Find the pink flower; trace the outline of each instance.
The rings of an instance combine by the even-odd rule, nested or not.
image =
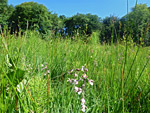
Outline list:
[[[82,88],[78,88],[78,94],[80,95],[82,92]]]
[[[75,72],[74,76],[77,77],[78,76]]]
[[[67,81],[68,82],[72,83],[72,81],[69,77]]]
[[[45,76],[48,74],[45,72],[44,75]]]
[[[74,79],[74,84],[76,84],[77,86],[78,82],[78,81]]]
[[[46,64],[45,69],[47,69],[47,65]]]
[[[68,73],[71,73],[75,70],[73,69],[68,71],[70,72]]]
[[[42,68],[41,71],[42,71],[46,68]]]
[[[92,78],[90,81],[89,79],[89,84],[92,85],[93,85],[94,80],[93,82]]]
[[[83,104],[81,108],[82,112],[85,112],[85,108],[88,108],[84,105]]]
[[[47,72],[48,73],[50,73],[49,69]]]
[[[78,92],[78,87],[75,86],[75,92]]]
[[[75,92],[76,92],[80,95],[82,92],[82,88],[79,88],[75,86]]]
[[[82,66],[81,71],[84,72],[84,66]]]
[[[82,76],[83,78],[87,78],[88,76],[84,73]]]
[[[68,74],[70,75],[74,70],[74,69],[70,70],[69,70]]]
[[[82,98],[81,101],[81,105],[84,105],[86,103],[84,98]]]
[[[43,63],[42,65],[41,63],[41,67],[44,67]]]
[[[86,72],[88,72],[88,70],[89,69],[85,68]]]

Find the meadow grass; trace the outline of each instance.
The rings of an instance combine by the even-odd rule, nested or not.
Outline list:
[[[0,37],[0,86],[0,112],[5,113],[21,112],[54,113],[81,113],[81,104],[80,100],[82,96],[75,93],[73,86],[66,82],[69,77],[68,70],[75,68],[80,68],[85,64],[89,71],[88,71],[87,75],[94,80],[94,86],[86,85],[85,88],[85,93],[86,105],[88,108],[85,112],[92,113],[102,113],[111,112],[115,113],[128,112],[150,112],[150,76],[150,64],[149,60],[150,52],[150,47],[142,47],[129,45],[126,52],[126,46],[123,44],[114,44],[110,45],[104,44],[102,45],[97,41],[98,37],[95,32],[91,37],[88,37],[88,42],[78,39],[79,40],[68,38],[64,39],[60,37],[54,38],[48,37],[44,41],[37,32],[27,32],[26,34],[21,36],[9,35],[4,35]],[[24,78],[21,83],[23,83],[22,88],[18,86],[19,92],[17,89],[7,75],[8,71],[9,71],[7,59],[7,54],[14,61],[17,68],[20,69],[25,70],[25,74]],[[42,64],[47,66],[47,68],[50,72],[46,74],[44,70],[42,70]],[[125,58],[126,54],[126,64],[124,64]]]

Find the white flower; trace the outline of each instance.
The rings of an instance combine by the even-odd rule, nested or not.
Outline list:
[[[82,88],[79,88],[75,86],[75,92],[76,92],[80,95],[82,92]]]
[[[74,70],[73,68],[70,72],[72,73]]]
[[[78,94],[80,95],[82,92],[82,88],[78,88]]]
[[[84,66],[82,66],[81,71],[84,72]]]
[[[69,77],[67,81],[68,82],[72,83],[72,81]]]
[[[45,69],[47,69],[47,65],[46,64]]]
[[[75,92],[79,92],[78,91],[79,88],[75,86]]]
[[[42,68],[41,71],[42,71],[46,68]]]
[[[49,69],[47,72],[48,73],[50,73]]]
[[[94,80],[93,82],[92,78],[90,81],[89,79],[89,84],[92,85],[93,85]]]
[[[74,76],[77,77],[78,76],[75,72]]]
[[[46,76],[47,74],[45,71],[44,75]]]
[[[89,69],[85,68],[86,72],[88,72],[88,70]]]
[[[42,65],[41,63],[41,67],[44,67],[43,63]]]
[[[82,76],[83,78],[87,78],[88,76],[84,73]]]
[[[78,81],[74,79],[74,84],[76,84],[77,86],[78,82]]]
[[[83,104],[81,108],[82,112],[85,112],[85,108],[88,108],[84,105]]]
[[[74,69],[70,70],[69,70],[68,74],[70,75],[74,70]]]
[[[84,105],[86,103],[84,98],[82,98],[81,101],[81,105]]]

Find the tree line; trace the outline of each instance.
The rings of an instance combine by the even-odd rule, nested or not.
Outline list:
[[[3,29],[7,29],[11,31],[11,33],[19,32],[19,31],[23,32],[28,29],[29,30],[34,30],[38,31],[42,34],[53,34],[57,35],[58,34],[62,36],[62,37],[79,35],[81,36],[86,35],[90,36],[93,32],[97,31],[99,34],[99,39],[101,43],[107,43],[116,42],[122,40],[126,37],[129,40],[134,40],[132,41],[139,44],[143,43],[147,46],[149,46],[150,44],[150,8],[149,6],[148,8],[146,4],[137,4],[134,8],[133,7],[131,12],[120,18],[116,16],[112,16],[106,17],[103,19],[97,16],[98,15],[86,14],[82,14],[78,13],[75,15],[71,17],[67,17],[63,15],[58,16],[58,15],[54,13],[54,14],[50,11],[43,5],[36,2],[25,2],[21,4],[16,6],[8,5],[8,0],[0,0],[0,24],[2,28]]]

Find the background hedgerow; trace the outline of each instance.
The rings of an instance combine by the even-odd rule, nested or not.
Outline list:
[[[129,36],[128,40],[132,40],[134,43],[139,44],[143,43],[143,46],[150,46],[150,5],[149,7],[146,3],[144,4],[138,4],[138,0],[135,0],[135,7],[132,8],[130,12],[128,12],[128,1],[130,0],[126,0],[127,2],[127,14],[126,14],[121,17],[119,17],[115,15],[111,15],[104,18],[100,17],[97,15],[88,13],[86,14],[76,13],[78,14],[71,16],[73,17],[67,17],[64,15],[57,16],[59,15],[50,10],[45,6],[36,2],[25,2],[15,6],[11,5],[8,4],[8,0],[1,0],[0,5],[0,24],[2,27],[2,31],[6,30],[4,29],[9,29],[10,34],[14,34],[18,32],[25,33],[27,29],[28,30],[34,30],[40,32],[43,38],[51,37],[56,36],[60,36],[64,38],[68,36],[79,36],[86,40],[85,34],[86,35],[91,36],[93,32],[98,31],[99,33],[99,41],[102,43],[108,43],[110,44],[111,42],[115,43],[124,39],[123,35],[127,38]],[[147,31],[146,33],[144,32]],[[144,37],[142,36],[145,35]]]

